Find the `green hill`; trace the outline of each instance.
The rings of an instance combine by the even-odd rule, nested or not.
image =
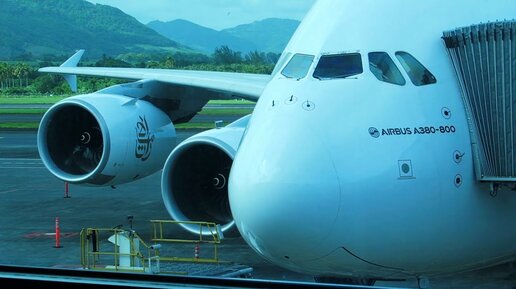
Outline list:
[[[216,48],[224,45],[229,47],[233,50],[246,53],[250,51],[255,51],[281,53],[299,24],[300,21],[284,19],[275,19],[271,18],[219,31],[204,27],[185,20],[176,20],[168,22],[153,21],[146,25],[162,35],[170,39],[207,53],[212,53]]]
[[[5,60],[27,55],[39,56],[46,55],[68,55],[76,49],[83,48],[88,51],[88,57],[98,57],[104,54],[111,55],[132,52],[179,50],[184,48],[178,44],[164,37],[139,22],[134,18],[111,6],[95,4],[82,0],[0,0],[0,58]]]
[[[284,19],[271,18],[251,23],[237,26],[232,28],[227,29],[220,31],[241,39],[255,43],[257,51],[281,53],[285,47],[300,23],[300,22],[296,20]]]
[[[179,19],[167,22],[153,21],[147,24],[147,26],[164,36],[172,40],[189,46],[209,54],[213,53],[216,48],[224,45],[232,48],[233,50],[245,52],[251,51],[256,48],[254,43],[235,37],[228,33],[222,32],[205,27],[199,25],[185,20]]]

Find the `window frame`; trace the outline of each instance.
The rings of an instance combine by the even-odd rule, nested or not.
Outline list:
[[[289,79],[294,79],[298,80],[306,78],[312,67],[314,63],[315,57],[315,55],[303,53],[294,53],[286,63],[283,68],[282,67],[280,74]],[[303,76],[298,77],[287,75],[286,76],[285,71],[297,56],[306,56],[311,57],[311,60],[309,65],[307,66]]]
[[[402,73],[400,69],[396,64],[396,63],[388,52],[382,51],[370,51],[367,55],[368,59],[369,69],[376,79],[382,82],[395,85],[402,86],[406,86],[406,80]],[[390,69],[389,73],[390,72],[394,78],[391,80],[382,76],[386,76],[388,71],[381,68],[371,60],[373,54],[377,55],[381,54],[387,57],[386,60],[388,60],[387,62],[383,62],[384,64],[386,63]],[[373,69],[377,69],[379,71],[374,71]],[[378,73],[381,72],[381,74]]]
[[[356,78],[355,76],[360,75],[364,73],[364,68],[362,54],[356,50],[352,52],[347,52],[331,53],[321,54],[318,58],[316,62],[314,70],[311,76],[315,79],[322,80],[330,80]],[[333,76],[320,76],[316,75],[318,69],[321,64],[321,61],[325,58],[335,58],[340,57],[349,56],[358,56],[359,60],[358,62],[360,66],[360,72],[347,75],[348,74],[337,74]]]
[[[412,83],[416,86],[422,86],[431,85],[437,83],[437,79],[433,73],[415,57],[411,54],[405,51],[396,51],[395,54],[396,58]],[[399,54],[403,54],[409,58],[411,62],[417,66],[415,67],[406,62],[407,60]],[[421,71],[420,76],[416,78],[416,74],[412,71]],[[428,77],[428,81],[423,80],[425,76]]]
[[[281,72],[283,69],[288,63],[293,55],[293,53],[291,52],[285,52],[281,54],[271,74],[273,76],[274,76]]]

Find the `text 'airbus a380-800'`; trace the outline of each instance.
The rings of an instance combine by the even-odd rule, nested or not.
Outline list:
[[[263,257],[280,266],[319,277],[386,279],[426,276],[476,269],[516,260],[516,22],[511,20],[516,10],[516,0],[486,1],[424,1],[322,0],[314,5],[292,38],[271,75],[145,69],[76,67],[83,51],[77,53],[60,67],[42,68],[42,72],[63,73],[73,88],[77,75],[116,77],[137,81],[107,88],[92,94],[70,97],[56,104],[44,115],[38,134],[38,144],[42,161],[54,175],[67,182],[90,185],[114,185],[142,178],[163,168],[162,196],[170,215],[177,220],[200,220],[218,222],[226,233],[238,231],[251,247]],[[257,101],[253,113],[225,127],[202,132],[176,145],[174,124],[188,121],[211,99],[243,98]],[[195,232],[196,228],[185,225],[185,229]]]

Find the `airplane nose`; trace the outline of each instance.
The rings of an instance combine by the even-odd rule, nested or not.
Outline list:
[[[327,253],[324,244],[334,229],[340,205],[340,190],[337,172],[332,161],[330,150],[325,146],[324,139],[317,135],[317,131],[306,126],[280,126],[289,123],[280,121],[273,124],[256,127],[250,127],[245,138],[240,146],[232,167],[229,184],[229,193],[231,210],[239,230],[249,245],[266,258],[277,263],[289,260],[318,258]]]

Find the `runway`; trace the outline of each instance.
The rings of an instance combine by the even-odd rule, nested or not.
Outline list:
[[[51,107],[53,105],[45,104],[0,104],[0,109],[18,109],[22,108],[27,109],[47,109]],[[212,108],[221,109],[225,108],[238,109],[252,109],[254,106],[254,104],[245,103],[243,104],[208,104],[203,107],[206,108]]]
[[[194,117],[190,122],[195,123],[212,123],[216,121],[222,120],[226,125],[238,119],[244,115],[209,115],[199,114]],[[40,122],[43,116],[42,114],[0,114],[0,123],[17,122]]]

